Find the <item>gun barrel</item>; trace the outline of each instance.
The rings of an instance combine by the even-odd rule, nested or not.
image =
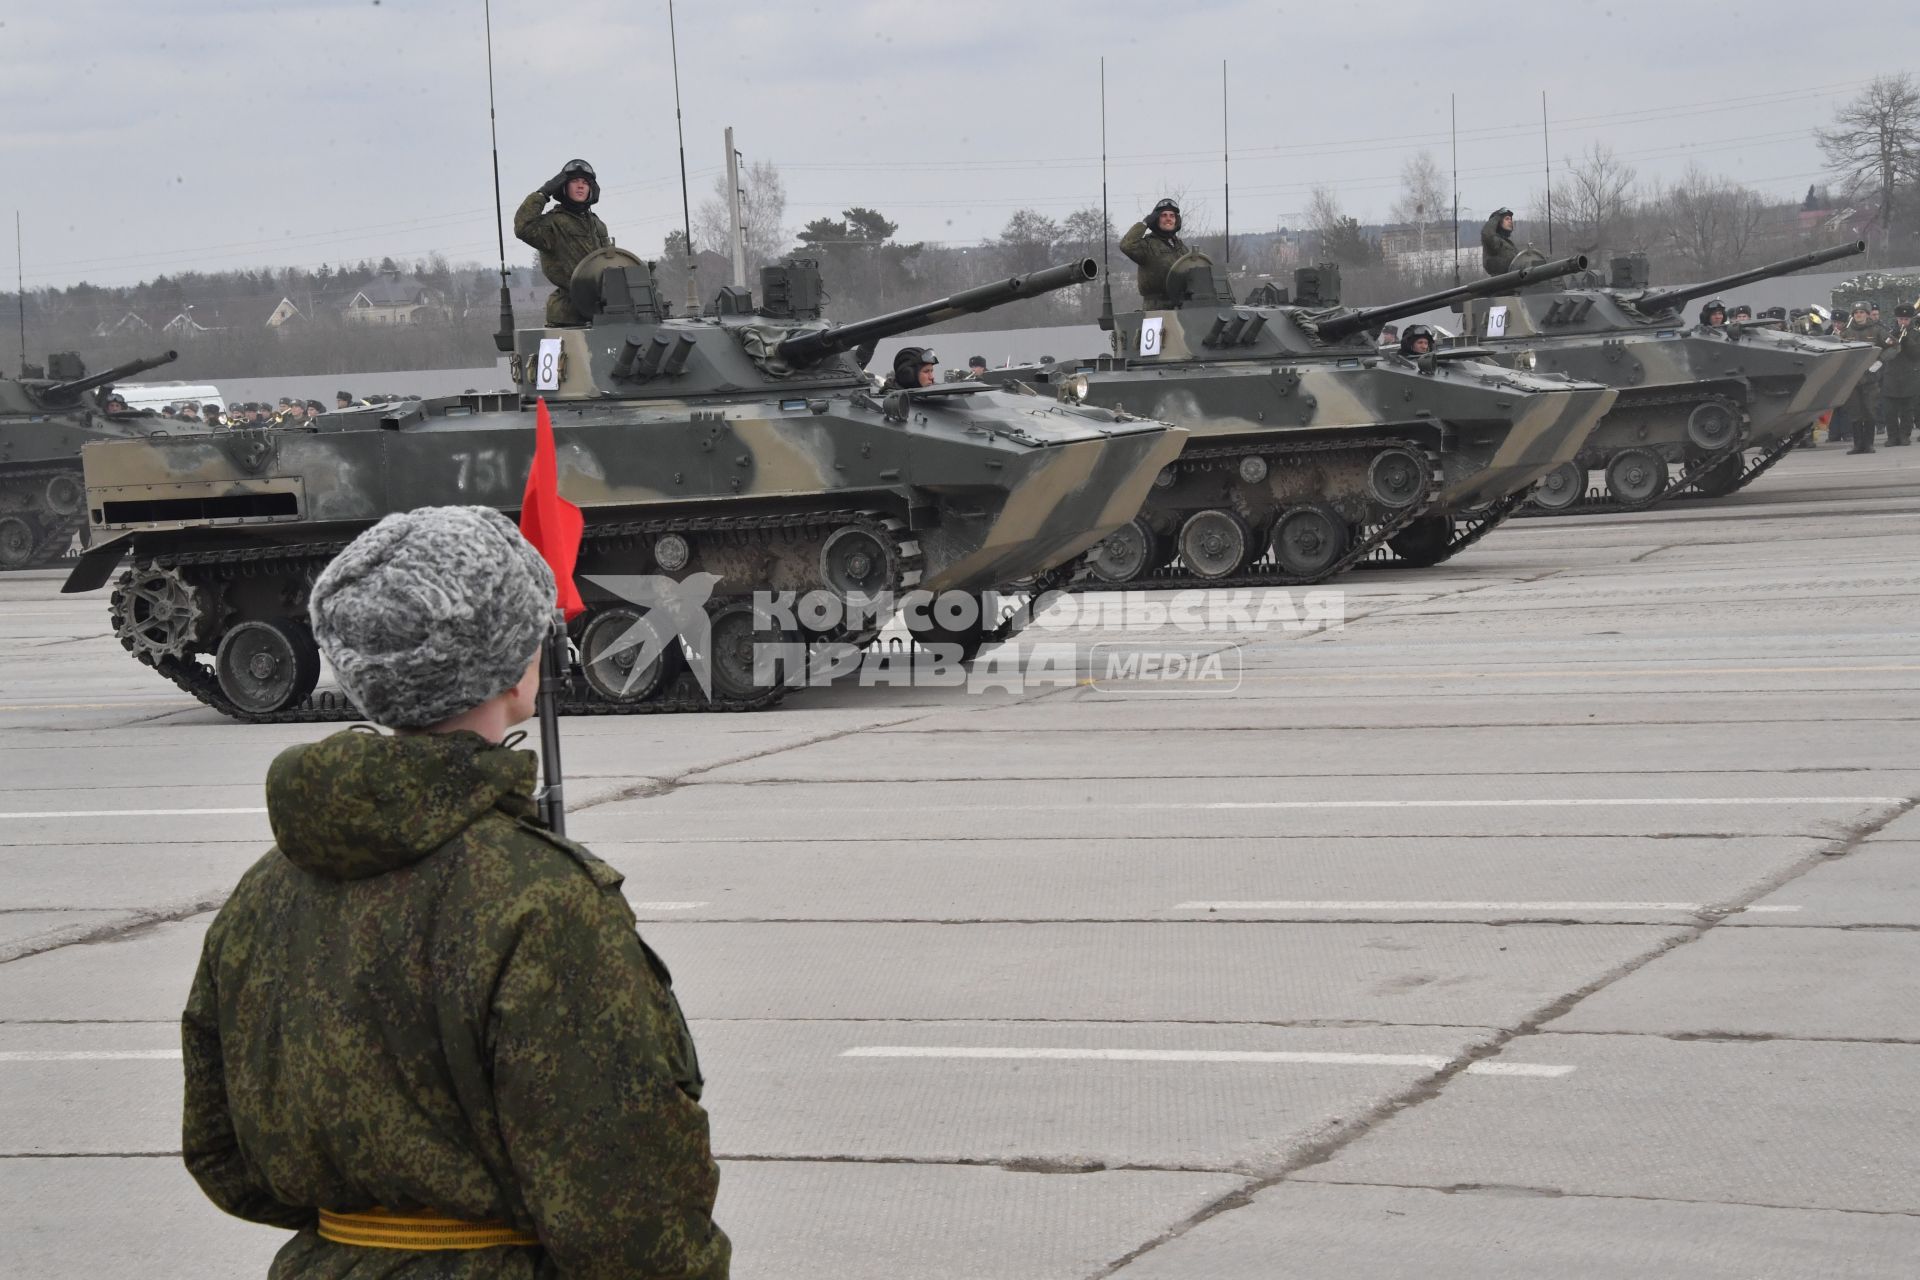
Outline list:
[[[1092,281],[1099,275],[1098,265],[1091,257],[966,290],[945,298],[832,328],[805,332],[788,337],[774,348],[777,358],[793,364],[808,364],[858,346],[964,315],[983,311],[1021,299]]]
[[[49,399],[65,399],[102,387],[121,379],[164,365],[177,359],[177,351],[170,350],[158,356],[139,358],[83,378],[51,385],[42,394]]]
[[[1649,314],[1674,308],[1690,300],[1746,284],[1862,253],[1867,249],[1864,241],[1855,241],[1710,280],[1666,290],[1643,294],[1633,305],[1642,312]]]
[[[1358,333],[1408,316],[1417,315],[1459,298],[1490,295],[1545,280],[1559,278],[1585,269],[1588,261],[1584,254],[1543,263],[1398,302],[1338,315],[1314,323],[1318,334],[1324,341],[1338,341]]]

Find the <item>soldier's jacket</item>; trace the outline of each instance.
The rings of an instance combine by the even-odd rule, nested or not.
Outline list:
[[[1144,221],[1133,225],[1119,243],[1124,255],[1138,264],[1137,285],[1145,306],[1149,309],[1166,304],[1166,281],[1171,265],[1190,250],[1177,235],[1169,236],[1151,232]]]
[[[1481,237],[1483,256],[1483,268],[1488,277],[1503,274],[1511,269],[1510,265],[1518,251],[1510,236],[1501,232],[1499,218],[1495,216],[1489,218],[1482,228]]]
[[[1894,399],[1920,397],[1920,324],[1910,322],[1906,329],[1889,332],[1881,345],[1881,391],[1884,396]]]
[[[731,1243],[710,1217],[717,1186],[695,1052],[664,967],[639,937],[613,868],[533,822],[534,757],[467,733],[389,737],[359,729],[284,751],[268,770],[267,799],[276,845],[246,873],[209,931],[183,1022],[185,1078],[183,1158],[206,1194],[227,1213],[298,1232],[274,1260],[273,1277],[648,1278],[721,1280],[728,1274]],[[350,1213],[373,1208],[426,1210],[469,1221],[497,1219],[538,1235],[542,1245],[427,1254],[339,1245],[316,1235],[316,1209]]]
[[[561,203],[543,212],[548,197],[537,190],[524,199],[516,211],[514,222],[516,238],[536,249],[544,276],[557,287],[547,303],[547,323],[551,325],[583,325],[588,321],[573,306],[567,292],[574,269],[593,251],[613,243],[604,222],[589,209],[576,213]]]
[[[1846,341],[1865,342],[1878,348],[1885,342],[1886,330],[1883,324],[1869,320],[1863,324],[1848,323],[1842,335]],[[1849,403],[1866,402],[1869,393],[1879,393],[1884,362],[1884,355],[1881,360],[1882,371],[1870,371],[1862,376]]]

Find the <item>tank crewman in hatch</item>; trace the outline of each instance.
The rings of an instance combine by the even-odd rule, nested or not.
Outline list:
[[[1122,253],[1138,265],[1137,286],[1146,310],[1169,306],[1166,281],[1168,271],[1172,264],[1189,251],[1188,246],[1177,236],[1182,224],[1180,209],[1174,200],[1167,198],[1159,201],[1147,217],[1129,229],[1120,242]]]
[[[1699,314],[1699,322],[1702,327],[1720,329],[1726,327],[1728,318],[1725,303],[1718,299],[1713,299],[1703,304]]]
[[[1432,352],[1434,343],[1433,331],[1427,326],[1419,324],[1408,325],[1399,341],[1401,354],[1410,358],[1416,358]]]
[[[933,349],[908,346],[900,349],[894,356],[891,375],[887,385],[889,389],[909,389],[929,387],[935,384],[938,358]]]
[[[1901,303],[1894,310],[1895,326],[1882,345],[1881,366],[1881,390],[1888,417],[1888,444],[1893,447],[1910,445],[1920,410],[1920,329],[1915,328],[1915,306]]]
[[[547,303],[546,322],[553,327],[586,325],[588,318],[577,313],[568,291],[574,269],[593,251],[614,244],[605,224],[591,209],[601,196],[594,168],[582,159],[574,159],[538,190],[526,197],[515,212],[514,223],[516,237],[537,250],[542,271],[556,288]],[[542,212],[548,199],[558,202],[553,209]]]
[[[1502,207],[1494,212],[1483,226],[1481,234],[1484,272],[1490,277],[1507,273],[1518,251],[1513,242],[1514,219],[1513,210]]]
[[[532,714],[556,584],[547,564],[504,516],[487,507],[431,507],[388,516],[349,544],[314,581],[308,613],[320,647],[352,701],[393,736],[362,726],[284,750],[268,768],[265,799],[276,844],[246,872],[208,931],[182,1021],[184,1070],[183,1161],[204,1192],[226,1213],[297,1233],[281,1248],[270,1274],[316,1280],[379,1276],[595,1280],[726,1280],[732,1246],[711,1217],[718,1182],[696,1053],[665,967],[638,934],[616,870],[535,819],[536,757],[507,732]]]

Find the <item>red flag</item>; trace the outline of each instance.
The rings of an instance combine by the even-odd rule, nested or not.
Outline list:
[[[569,620],[586,610],[573,578],[584,527],[583,515],[577,506],[561,497],[558,490],[557,453],[549,411],[543,397],[536,402],[536,444],[524,494],[520,522],[521,533],[549,564],[557,583],[557,604]]]

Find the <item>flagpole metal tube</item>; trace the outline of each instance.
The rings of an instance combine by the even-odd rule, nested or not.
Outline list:
[[[559,729],[559,702],[565,683],[568,660],[565,614],[557,608],[553,611],[551,625],[541,650],[541,677],[536,704],[539,722],[542,783],[536,795],[536,809],[539,820],[555,835],[565,836],[564,791]]]

